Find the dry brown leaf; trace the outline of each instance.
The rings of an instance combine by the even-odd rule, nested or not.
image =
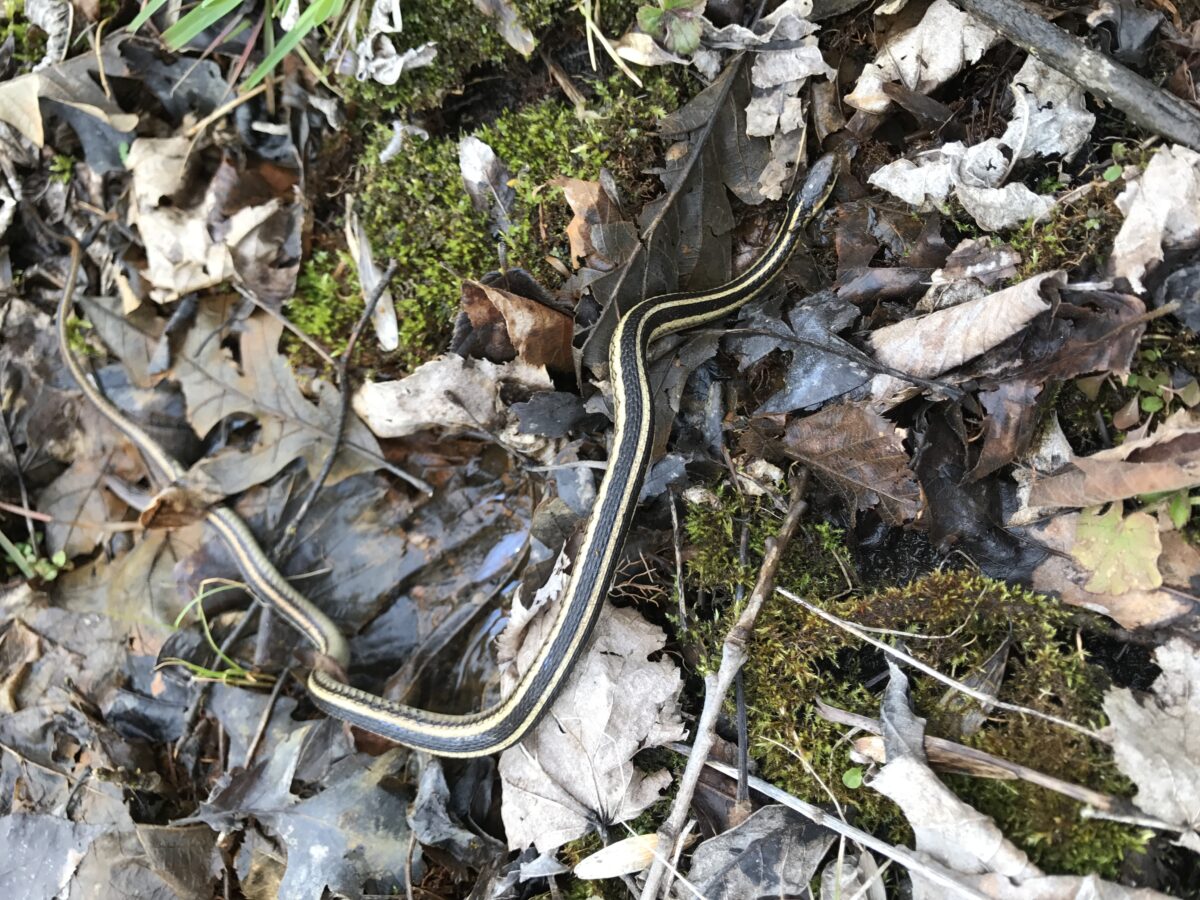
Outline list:
[[[1016,379],[1001,384],[993,390],[980,392],[979,401],[987,413],[983,446],[971,474],[972,480],[978,480],[994,472],[1024,453],[1033,437],[1037,408],[1037,400],[1042,390],[1042,386],[1023,379]]]
[[[1051,308],[1051,303],[1042,297],[1043,289],[1053,291],[1065,284],[1065,277],[1060,270],[1043,273],[980,299],[887,326],[873,333],[870,342],[878,360],[888,366],[918,377],[933,378],[968,361],[1003,342],[1025,328],[1035,317]]]
[[[881,415],[858,405],[839,403],[813,415],[793,421],[787,428],[784,440],[785,452],[809,466],[825,477],[861,511],[877,506],[883,519],[894,526],[916,518],[920,514],[923,504],[919,486],[902,443],[903,433]]]
[[[567,233],[570,243],[572,269],[582,265],[602,271],[610,269],[620,261],[611,259],[602,254],[593,240],[593,227],[622,221],[621,211],[599,181],[594,182],[560,176],[549,183],[562,188],[566,200],[574,215],[567,227]]]
[[[1029,535],[1052,551],[1034,570],[1031,577],[1031,586],[1037,591],[1058,596],[1065,602],[1107,615],[1124,627],[1131,629],[1163,625],[1191,611],[1194,605],[1184,595],[1165,587],[1149,590],[1134,589],[1122,594],[1105,594],[1088,591],[1084,586],[1093,575],[1069,557],[1074,544],[1078,514],[1058,515],[1030,531]]]
[[[462,308],[474,330],[490,332],[492,338],[487,344],[495,350],[487,354],[489,359],[502,363],[515,357],[531,366],[544,366],[551,371],[564,373],[573,371],[571,344],[573,333],[573,318],[533,299],[474,281],[464,281],[462,293]]]
[[[1089,507],[1150,493],[1169,492],[1200,484],[1200,418],[1187,411],[1180,411],[1168,418],[1149,436],[1129,439],[1119,446],[1084,457],[1074,457],[1065,471],[1040,478],[1032,483],[1028,503],[1035,507]]]

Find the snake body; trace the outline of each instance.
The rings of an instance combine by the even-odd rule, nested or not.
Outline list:
[[[277,570],[239,516],[225,505],[207,509],[205,519],[229,548],[249,588],[338,666],[314,666],[306,685],[316,705],[330,715],[410,747],[447,757],[481,756],[500,751],[519,741],[546,711],[587,643],[612,581],[650,459],[654,429],[653,402],[647,369],[647,347],[659,337],[721,318],[762,294],[784,267],[801,238],[803,228],[823,205],[837,178],[836,158],[828,155],[815,162],[803,187],[790,198],[785,218],[767,250],[740,276],[714,290],[663,294],[639,302],[619,317],[610,347],[610,379],[613,389],[615,426],[609,462],[593,506],[567,588],[546,641],[512,692],[496,705],[473,714],[448,715],[406,706],[350,686],[331,670],[345,671],[349,662],[349,645],[331,620]],[[71,267],[58,309],[57,333],[63,359],[84,396],[143,453],[154,477],[165,485],[181,480],[183,467],[95,388],[69,349],[67,327],[81,255],[79,243],[66,238],[71,247]]]

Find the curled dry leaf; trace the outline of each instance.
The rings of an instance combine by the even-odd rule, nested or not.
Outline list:
[[[1200,654],[1195,645],[1178,636],[1155,650],[1155,660],[1162,672],[1151,687],[1151,697],[1138,699],[1129,689],[1118,688],[1109,692],[1104,701],[1117,766],[1139,787],[1135,801],[1142,810],[1162,820],[1180,827],[1179,843],[1200,854],[1200,768],[1195,764],[1200,757]]]
[[[1032,53],[1014,78],[1011,87],[1015,102],[1013,118],[1000,141],[1014,150],[1015,158],[1022,159],[1039,154],[1044,155],[1059,154],[1070,160],[1090,136],[1096,117],[1087,109],[1083,90],[1072,80],[1043,64]]]
[[[665,645],[665,634],[631,609],[605,608],[591,641],[545,718],[521,743],[501,754],[499,769],[504,788],[501,812],[511,850],[533,845],[542,853],[589,832],[597,819],[607,825],[630,820],[655,801],[670,780],[668,772],[643,773],[631,761],[638,751],[686,737],[676,700],[683,684],[678,670],[668,659],[648,660]],[[535,661],[566,579],[561,565],[527,608],[514,601],[512,636],[502,635],[500,649],[504,687],[510,690],[519,673]]]
[[[1065,284],[1065,276],[1060,270],[1043,273],[982,298],[879,329],[872,334],[870,342],[878,360],[888,366],[921,378],[932,378],[958,366],[998,345],[1023,329],[1036,317],[1051,308],[1051,303],[1043,298],[1043,289],[1052,291]]]
[[[1144,291],[1143,277],[1149,268],[1162,259],[1164,248],[1195,246],[1200,242],[1200,153],[1182,146],[1171,146],[1160,151],[1151,159],[1144,172],[1132,181],[1115,201],[1126,218],[1114,241],[1109,264],[1114,275],[1127,279],[1136,292]]]
[[[502,346],[496,347],[496,340],[491,341],[497,352],[488,354],[490,358],[501,360],[516,358],[526,365],[563,373],[571,371],[573,367],[571,351],[573,324],[571,317],[540,302],[496,287],[473,281],[464,281],[462,295],[462,308],[474,330],[490,329]]]
[[[903,432],[882,416],[859,405],[841,404],[828,407],[816,414],[795,420],[787,428],[784,443],[785,452],[814,469],[825,478],[860,511],[875,507],[886,522],[897,526],[918,517],[923,506],[920,489],[903,446]]]
[[[602,253],[600,248],[603,243],[592,236],[595,226],[603,226],[622,221],[622,215],[616,202],[608,193],[600,181],[589,181],[561,176],[554,179],[549,183],[562,189],[566,200],[574,214],[566,229],[570,244],[571,262],[573,269],[583,265],[606,272],[620,261]]]
[[[1037,507],[1088,507],[1148,494],[1174,491],[1200,484],[1200,418],[1188,411],[1179,411],[1171,416],[1151,435],[1127,440],[1119,446],[1084,457],[1073,456],[1065,470],[1033,480],[1029,493],[1028,504]]]

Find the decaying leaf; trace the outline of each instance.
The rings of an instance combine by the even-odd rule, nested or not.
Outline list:
[[[945,0],[934,0],[919,24],[892,37],[879,52],[875,61],[865,67],[856,84],[853,92],[845,97],[845,102],[854,108],[873,113],[885,112],[892,102],[882,90],[883,82],[898,81],[918,92],[927,93],[952,77],[965,66],[976,61],[999,40],[999,35]]]
[[[643,773],[631,762],[638,750],[685,738],[685,732],[676,701],[683,682],[677,668],[668,659],[648,660],[664,646],[665,636],[659,628],[646,622],[635,610],[610,607],[604,611],[585,655],[576,665],[548,715],[521,743],[503,752],[498,766],[504,787],[502,814],[511,850],[533,845],[543,852],[588,833],[596,820],[611,824],[630,820],[655,801],[670,779],[668,772]],[[529,626],[530,613],[514,602],[514,626],[522,636],[514,667],[504,674],[510,688],[517,671],[531,664],[540,648],[554,607]],[[559,593],[564,579],[554,577],[530,607],[553,603],[549,596]]]
[[[913,161],[901,159],[880,168],[869,177],[869,182],[922,209],[942,205],[952,189],[964,208],[982,229],[992,231],[1013,227],[1031,218],[1040,219],[1054,207],[1054,198],[1035,194],[1019,182],[1004,184],[1010,167],[999,140],[993,139],[968,147],[959,142],[949,142]]]
[[[1052,293],[1066,282],[1061,271],[1045,272],[980,299],[880,328],[871,335],[870,343],[878,360],[891,367],[922,378],[932,378],[958,366],[998,345],[1023,329],[1037,316],[1051,308],[1051,303],[1043,298],[1043,290]]]
[[[707,900],[740,900],[747,897],[802,896],[834,839],[834,834],[784,806],[773,804],[757,810],[739,825],[700,844],[694,851],[687,878],[697,892]]]
[[[500,364],[448,355],[426,363],[405,378],[395,381],[365,383],[354,396],[354,408],[374,434],[384,438],[405,436],[429,429],[439,429],[449,433],[468,431],[502,431],[509,423],[509,411],[500,398],[501,390],[509,384],[529,392],[551,390],[552,384],[544,368],[529,366],[519,361]]]
[[[897,525],[915,519],[922,510],[921,493],[903,445],[903,433],[879,414],[855,404],[830,405],[814,415],[795,420],[787,428],[784,451],[814,469],[823,476],[860,511],[877,506],[884,521]]]
[[[1162,259],[1164,248],[1184,246],[1193,247],[1200,243],[1200,153],[1185,147],[1173,145],[1160,151],[1151,159],[1144,172],[1129,184],[1115,201],[1126,218],[1113,243],[1109,264],[1114,275],[1127,279],[1134,290],[1140,293],[1144,290],[1143,278],[1149,268]]]
[[[201,461],[200,469],[229,495],[266,481],[298,457],[306,460],[313,475],[324,464],[335,434],[340,401],[332,386],[317,384],[318,401],[314,403],[303,394],[287,359],[278,350],[283,325],[272,317],[252,316],[244,321],[240,344],[240,367],[218,338],[226,326],[229,309],[221,303],[203,303],[174,360],[173,373],[186,398],[188,420],[199,436],[207,436],[220,421],[238,413],[256,418],[261,428],[257,441],[246,450],[228,446]],[[136,384],[150,380],[148,369],[158,343],[156,334],[143,329],[162,327],[160,322],[125,319],[117,309],[119,298],[107,297],[85,300],[90,321],[111,349],[122,359]],[[351,416],[331,478],[333,483],[354,473],[373,470],[384,463],[374,436],[355,418]]]
[[[528,58],[536,47],[536,40],[533,35],[521,20],[519,11],[510,0],[473,0],[475,8],[492,20],[495,26],[510,47]]]
[[[1123,517],[1121,503],[1113,503],[1105,513],[1098,508],[1083,511],[1076,525],[1076,538],[1071,552],[1076,561],[1093,573],[1084,588],[1088,591],[1105,594],[1123,594],[1132,590],[1145,590],[1159,587],[1163,580],[1156,564],[1162,549],[1156,521],[1146,512],[1135,512]]]
[[[515,192],[509,183],[513,178],[504,162],[498,158],[490,146],[475,136],[469,135],[459,143],[459,165],[465,187],[475,209],[488,215],[493,236],[504,234],[512,227],[510,213],[516,198]]]
[[[278,199],[239,208],[227,216],[225,208],[238,177],[228,163],[208,183],[198,204],[180,205],[176,196],[183,194],[194,142],[184,137],[136,139],[130,147],[125,163],[132,173],[134,219],[146,250],[147,266],[144,277],[157,289],[156,299],[167,300],[220,283],[245,271],[248,264],[257,263],[271,269],[277,268],[276,255],[287,253],[286,245],[293,229],[281,228],[277,219],[288,207]],[[292,293],[287,285],[272,289],[276,303]],[[288,282],[294,279],[294,265]]]
[[[1148,494],[1173,491],[1200,484],[1200,422],[1193,413],[1182,409],[1165,420],[1152,435],[1139,438],[1130,438],[1119,446],[1084,457],[1073,456],[1065,470],[1036,479],[1031,485],[1028,502],[1034,507],[1088,507]]]
[[[1011,87],[1015,101],[1013,118],[1001,140],[1012,149],[1018,159],[1039,155],[1059,154],[1069,160],[1089,138],[1095,122],[1095,116],[1087,110],[1084,93],[1077,83],[1040,62],[1032,53],[1014,78]]]
[[[466,280],[463,284],[462,308],[473,330],[488,329],[495,334],[489,345],[488,359],[498,362],[506,362],[514,358],[531,367],[544,367],[554,372],[564,373],[572,370],[571,342],[573,331],[573,318],[537,300],[495,286]]]
[[[1200,768],[1195,764],[1200,757],[1200,652],[1184,638],[1175,637],[1155,650],[1155,661],[1163,672],[1152,685],[1151,696],[1140,698],[1128,689],[1116,687],[1107,694],[1104,704],[1117,765],[1138,787],[1136,802],[1144,811],[1182,829],[1178,842],[1200,854]]]

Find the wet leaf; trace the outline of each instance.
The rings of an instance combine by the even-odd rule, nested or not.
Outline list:
[[[702,896],[711,900],[737,900],[748,897],[777,896],[803,896],[820,863],[834,840],[834,834],[781,805],[770,805],[758,810],[737,827],[702,843],[694,851],[688,880]]]
[[[841,404],[828,407],[816,414],[795,420],[787,427],[784,452],[810,466],[860,511],[876,507],[885,521],[897,525],[916,518],[922,510],[922,498],[900,431],[883,417],[861,406],[850,404]]]

